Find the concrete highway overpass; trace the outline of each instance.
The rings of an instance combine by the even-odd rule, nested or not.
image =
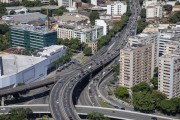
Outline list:
[[[111,108],[98,107],[90,106],[86,106],[76,105],[75,107],[78,114],[81,115],[87,115],[89,113],[94,111],[99,112],[105,115],[110,118],[122,119],[131,120],[151,120],[151,117],[155,117],[159,120],[179,120],[177,119],[176,119],[168,117],[160,116],[149,114],[142,113],[138,112],[124,110]],[[51,113],[48,104],[31,104],[29,105],[18,105],[4,106],[0,106],[0,114],[7,114],[10,109],[13,108],[28,108],[32,109],[33,113],[43,113],[49,114]]]

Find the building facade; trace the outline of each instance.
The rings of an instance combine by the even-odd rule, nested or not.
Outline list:
[[[82,42],[86,42],[84,43],[88,42],[95,41],[103,36],[103,26],[95,26],[91,27],[87,26],[73,25],[75,26],[69,25],[65,25],[61,26],[57,28],[57,32],[58,38],[63,38],[63,39],[67,38],[69,39],[73,38],[77,38]]]
[[[118,1],[116,1],[112,3],[107,5],[107,14],[114,16],[115,15],[124,15],[122,14],[126,13],[127,9],[127,4],[124,2]]]
[[[120,51],[120,74],[119,85],[122,86],[123,86],[129,89],[134,85],[144,81],[145,82],[149,83],[151,78],[153,77],[154,65],[154,44],[145,44],[147,45],[139,44],[131,44],[133,45],[129,46],[128,47],[121,50]]]
[[[99,26],[103,26],[103,35],[107,35],[108,31],[109,31],[109,27],[108,23],[104,20],[98,19],[95,20],[95,25]]]
[[[97,41],[94,42],[94,41],[90,42],[87,42],[88,48],[89,46],[92,50],[92,54],[95,54],[97,51]]]
[[[158,90],[163,93],[169,98],[176,97],[180,97],[180,54],[179,54],[180,52],[173,52],[175,53],[167,54],[166,54],[160,57],[159,60],[159,66],[158,75],[159,73],[158,80]]]
[[[41,27],[36,27],[28,25],[24,25],[20,26],[11,26],[9,31],[10,33],[10,43],[12,47],[16,47],[18,46],[23,47],[27,49],[32,49],[30,48],[37,49],[57,44],[57,33],[56,31],[46,30],[45,28]]]
[[[30,83],[38,80],[42,80],[43,78],[47,76],[49,70],[53,64],[53,62],[60,58],[66,54],[66,47],[62,45],[52,45],[54,46],[46,47],[40,50],[35,54],[35,52],[33,56],[29,56],[12,54],[1,54],[0,57],[0,69],[2,74],[0,74],[0,88],[8,87],[12,87],[17,85],[19,83]]]
[[[157,18],[155,17],[159,18],[162,18],[163,13],[162,9],[162,5],[160,4],[152,4],[146,7],[146,18]]]
[[[139,43],[144,44],[149,44],[153,43],[154,45],[154,53],[153,51],[154,55],[154,67],[157,67],[158,65],[159,51],[159,33],[157,32],[148,32],[146,33],[142,33],[138,35],[131,37],[128,38],[128,42],[130,45]]]
[[[180,51],[180,42],[178,41],[170,41],[172,42],[165,43],[164,48],[164,53],[167,54],[171,54],[175,51]]]
[[[60,6],[71,7],[72,5],[72,0],[58,0],[58,6]]]

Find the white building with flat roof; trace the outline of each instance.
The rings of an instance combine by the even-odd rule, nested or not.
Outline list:
[[[107,35],[108,31],[109,31],[109,27],[108,23],[104,20],[98,19],[95,20],[95,25],[98,26],[103,26],[103,35]]]
[[[114,16],[115,15],[124,15],[122,14],[126,13],[127,9],[127,5],[126,2],[122,1],[113,1],[115,2],[111,2],[110,4],[107,4],[107,14],[110,15]]]
[[[91,0],[91,4],[97,6],[97,0]]]
[[[42,80],[43,78],[47,76],[49,67],[52,67],[52,63],[61,57],[66,54],[66,47],[62,45],[58,46],[59,45],[54,45],[52,46],[46,47],[36,52],[33,56],[29,56],[12,54],[1,54],[0,57],[0,67],[1,72],[0,77],[0,88],[8,87],[12,87],[17,85],[19,83],[28,83],[33,82],[38,80]]]
[[[162,5],[160,4],[152,4],[146,7],[146,18],[153,18],[157,17],[158,18],[162,18],[163,13],[162,9]]]

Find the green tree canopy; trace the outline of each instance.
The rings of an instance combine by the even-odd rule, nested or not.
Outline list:
[[[141,92],[139,91],[144,92],[151,92],[151,89],[149,85],[145,82],[142,82],[138,84],[133,86],[131,89],[133,92]]]
[[[179,97],[176,97],[171,99],[175,104],[176,106],[177,113],[180,113],[180,98]]]
[[[149,93],[145,92],[135,92],[137,93],[133,93],[133,104],[135,109],[142,111],[154,111],[155,109],[155,104],[154,106],[153,101],[151,93],[147,92]]]
[[[146,9],[144,8],[143,7],[140,14],[141,18],[146,18]]]
[[[164,5],[163,8],[164,10],[170,13],[172,10],[172,5],[166,4],[168,5]]]
[[[63,6],[59,7],[56,11],[55,9],[52,13],[58,16],[62,16],[64,12],[67,12],[67,9]]]
[[[176,104],[171,100],[162,100],[160,103],[160,108],[163,113],[170,114],[174,114],[176,111]]]
[[[99,13],[96,11],[91,11],[89,16],[91,24],[94,25],[95,25],[95,20],[98,19],[99,19]]]
[[[92,120],[108,120],[110,119],[106,117],[101,113],[96,112],[92,112],[87,115],[87,119]]]
[[[147,25],[148,27],[148,23],[144,20],[146,19],[142,19],[138,21],[137,34],[141,33],[145,28]]]
[[[114,92],[115,96],[120,99],[125,99],[129,97],[129,94],[127,88],[120,86],[116,88]]]
[[[162,93],[158,91],[153,91],[152,93],[152,97],[153,103],[154,103],[156,108],[159,109],[160,105],[160,103],[163,99],[164,100],[168,98]]]
[[[158,87],[158,77],[153,77],[150,81],[153,85],[154,89],[157,89]]]
[[[180,2],[178,1],[174,4],[176,5],[180,5]]]
[[[4,35],[7,31],[8,33],[9,28],[8,25],[4,24],[0,24],[0,34]]]
[[[17,108],[15,109],[11,109],[9,112],[9,119],[12,120],[24,120],[29,119],[32,114],[32,110],[28,108],[27,109],[21,108]]]
[[[170,16],[169,21],[173,23],[176,23],[180,21],[180,11],[176,12]]]
[[[92,49],[89,47],[85,47],[83,51],[83,53],[87,56],[88,56],[92,54]]]

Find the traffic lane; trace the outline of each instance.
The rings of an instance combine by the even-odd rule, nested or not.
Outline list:
[[[43,104],[39,105],[41,104],[37,105],[39,104],[35,105],[37,104],[33,105],[34,104],[30,105],[19,105],[15,106],[17,105],[5,106],[1,106],[0,109],[0,114],[7,114],[8,113],[10,109],[15,108],[30,108],[33,112],[34,113],[42,112],[46,113],[50,113],[49,105],[47,104]]]
[[[153,120],[150,118],[155,117],[159,120],[176,120],[172,118],[170,118],[159,116],[154,115],[150,114],[147,114],[136,112],[129,111],[116,109],[110,110],[112,109],[106,108],[98,108],[96,107],[92,108],[91,106],[81,107],[76,106],[76,109],[78,113],[85,113],[83,114],[88,113],[86,114],[93,112],[99,112],[103,114],[108,116],[112,116],[122,118],[124,118],[136,120]]]
[[[121,108],[123,107],[128,110],[134,111],[133,107],[131,107],[127,105],[123,104],[123,102],[118,100],[119,99],[116,99],[111,96],[109,96],[105,89],[107,89],[105,88],[109,86],[106,86],[110,83],[108,82],[114,79],[113,74],[108,75],[111,77],[106,77],[105,80],[102,81],[99,87],[100,94],[110,101],[112,103],[116,105]]]

